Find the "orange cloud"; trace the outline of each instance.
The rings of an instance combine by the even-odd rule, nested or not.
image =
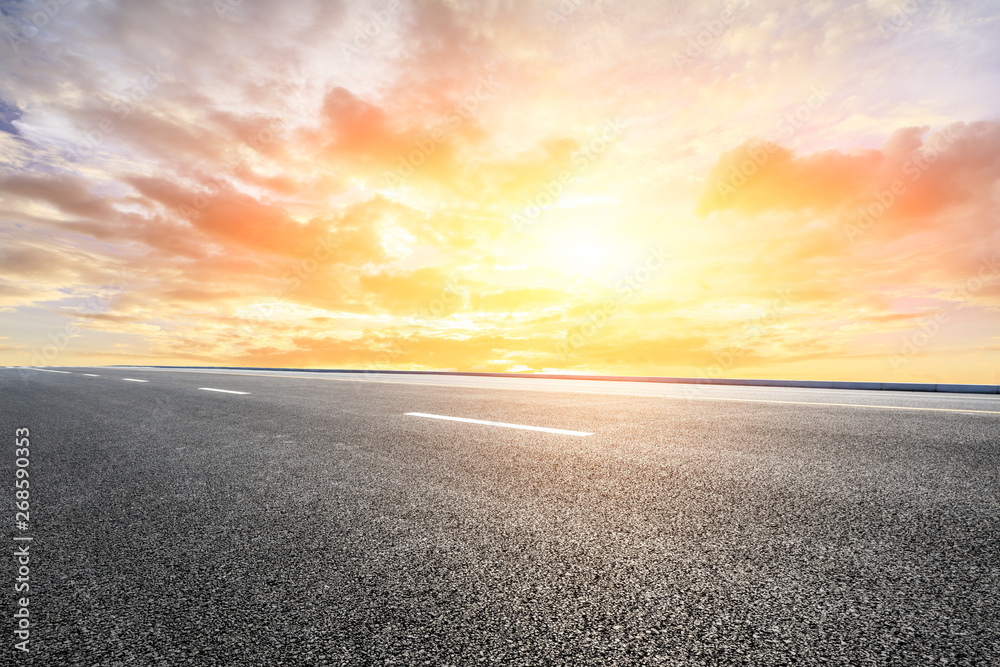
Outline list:
[[[1000,174],[1000,123],[984,122],[969,124],[954,124],[923,138],[929,128],[904,128],[894,133],[880,149],[846,153],[830,151],[797,157],[789,150],[769,142],[751,141],[723,154],[710,172],[699,200],[697,211],[702,215],[715,211],[734,210],[754,214],[770,210],[854,211],[858,208],[886,209],[879,216],[897,222],[938,215],[946,209],[967,204],[982,204],[989,200],[990,186]]]

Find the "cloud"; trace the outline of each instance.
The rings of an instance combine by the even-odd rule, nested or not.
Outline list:
[[[92,185],[79,177],[67,174],[52,176],[45,176],[21,174],[14,174],[0,180],[0,194],[43,201],[54,206],[65,213],[78,216],[98,218],[112,216],[114,212],[107,199],[91,193]]]
[[[322,222],[318,220],[302,223],[295,222],[283,207],[265,202],[237,191],[227,184],[213,183],[215,189],[187,190],[166,179],[148,178],[132,178],[127,181],[144,196],[157,202],[214,240],[227,246],[236,245],[260,252],[291,256],[306,256],[326,231]]]
[[[781,146],[753,140],[723,154],[708,176],[698,204],[699,214],[729,210],[753,214],[774,210],[811,210],[819,212],[850,210],[875,202],[888,190],[893,199],[886,211],[887,219],[898,222],[934,216],[951,207],[980,203],[989,195],[989,188],[1000,173],[1000,124],[985,121],[971,124],[957,123],[927,135],[929,127],[902,128],[889,137],[881,149],[851,152],[827,151],[800,156]],[[901,185],[902,194],[892,193],[893,183]]]
[[[20,109],[0,99],[0,132],[3,132],[14,135],[20,135],[19,130],[12,123],[20,118],[22,114]]]
[[[997,11],[983,3],[923,12],[885,36],[879,24],[894,11],[886,2],[785,5],[773,0],[713,7],[664,3],[419,2],[382,16],[385,3],[263,0],[238,3],[153,0],[139,3],[63,3],[37,34],[26,36],[37,6],[7,3],[0,21],[16,38],[0,41],[5,75],[0,83],[0,297],[5,327],[22,332],[27,313],[80,324],[85,332],[60,357],[119,362],[122,358],[289,365],[532,368],[696,374],[715,362],[718,350],[740,351],[732,371],[826,373],[822,360],[868,363],[925,314],[957,303],[956,291],[1000,245],[995,214],[1000,141],[990,74],[1000,50],[990,38]],[[568,356],[558,346],[584,328],[624,277],[643,277],[642,251],[669,246],[672,259],[620,302]],[[970,349],[995,344],[986,333],[997,304],[995,281],[986,279],[962,309]],[[612,123],[623,129],[591,160],[583,155]],[[14,333],[11,346],[31,353],[32,334]],[[529,205],[537,207],[527,230],[512,223]],[[817,86],[829,91],[822,103],[808,105]],[[378,16],[376,34],[362,32]]]

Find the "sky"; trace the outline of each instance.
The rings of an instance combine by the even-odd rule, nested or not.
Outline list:
[[[0,54],[0,364],[51,366],[122,364],[457,370],[1000,384],[1000,2],[908,0],[781,2],[438,1],[228,0],[2,2]]]

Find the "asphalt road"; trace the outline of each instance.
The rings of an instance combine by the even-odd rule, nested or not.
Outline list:
[[[16,561],[2,569],[8,665],[588,665],[667,664],[1000,665],[1000,397],[431,376],[335,377],[327,374],[66,368],[63,373],[0,368],[0,427],[8,444],[0,460],[9,552],[30,535],[30,654],[14,650]],[[30,428],[30,525],[22,532],[14,526],[15,433]],[[416,416],[408,412],[590,433],[577,435]]]

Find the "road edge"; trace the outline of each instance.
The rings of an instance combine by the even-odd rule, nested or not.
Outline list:
[[[136,366],[116,365],[115,368],[137,368],[278,371],[326,373],[400,374],[522,378],[527,379],[547,379],[661,383],[803,388],[856,390],[988,394],[1000,394],[1000,385],[940,383],[862,382],[764,379],[667,377],[663,376],[625,376],[531,373],[514,373],[462,371],[335,369],[258,367],[214,366]]]

